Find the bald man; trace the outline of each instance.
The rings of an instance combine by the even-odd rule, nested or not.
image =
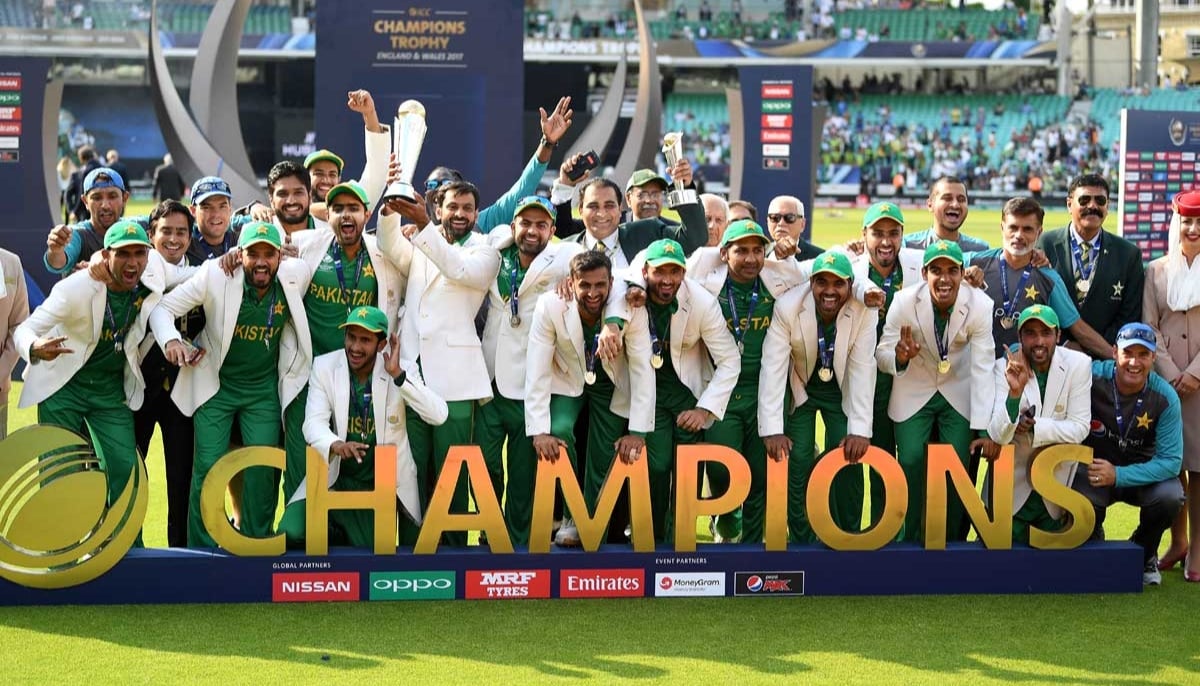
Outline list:
[[[823,250],[802,237],[806,226],[805,208],[803,202],[793,196],[781,195],[772,199],[768,207],[766,228],[769,235],[774,241],[769,251],[778,259],[793,257],[799,261],[814,259],[822,254]]]
[[[725,199],[717,195],[709,193],[700,194],[700,200],[704,210],[707,225],[708,235],[707,247],[715,247],[719,245],[725,229],[729,222],[729,204]]]

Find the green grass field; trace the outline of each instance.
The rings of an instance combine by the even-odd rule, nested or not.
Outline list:
[[[1134,596],[993,596],[737,599],[383,603],[289,606],[250,605],[0,608],[0,652],[11,684],[63,683],[83,679],[91,683],[305,683],[524,684],[528,683],[847,684],[1173,684],[1200,684],[1200,641],[1196,637],[1200,588],[1186,584],[1176,569],[1164,575],[1164,585]],[[148,463],[153,488],[145,535],[147,546],[163,546],[165,539],[165,502],[161,448],[154,447]],[[854,236],[862,211],[848,211],[836,218],[817,208],[815,241],[825,246]],[[968,233],[995,241],[998,212],[975,211],[970,216]],[[1105,526],[1112,538],[1127,536],[1136,523],[1134,511],[1116,507]],[[13,389],[10,428],[33,422],[33,411],[15,409],[20,387]],[[910,227],[924,228],[928,216],[923,209],[909,211]],[[1067,219],[1056,214],[1045,225],[1061,226]]]

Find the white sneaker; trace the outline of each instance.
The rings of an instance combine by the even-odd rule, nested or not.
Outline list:
[[[1143,572],[1143,585],[1161,585],[1162,578],[1158,566],[1158,558],[1155,556],[1149,559],[1145,564]]]
[[[554,537],[554,543],[559,546],[566,547],[579,547],[581,543],[578,531],[572,519],[566,519],[556,533]]]

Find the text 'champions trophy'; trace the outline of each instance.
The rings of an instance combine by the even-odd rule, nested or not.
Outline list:
[[[662,150],[668,166],[673,168],[678,161],[683,158],[682,146],[683,136],[682,132],[671,132],[664,135]],[[674,189],[667,194],[667,205],[673,208],[683,204],[698,203],[698,197],[695,190],[684,188],[684,184],[677,179],[673,179]]]
[[[393,124],[393,151],[400,166],[400,179],[388,186],[383,195],[384,200],[398,197],[410,202],[415,202],[417,197],[412,181],[427,129],[425,107],[417,100],[406,100],[399,106],[397,115]]]

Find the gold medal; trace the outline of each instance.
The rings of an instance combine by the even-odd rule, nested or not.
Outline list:
[[[664,365],[664,360],[662,355],[658,353],[655,353],[651,356],[650,363],[653,369],[659,369]]]
[[[597,377],[594,371],[589,370],[585,372],[584,379],[586,384],[591,385],[595,383]]]
[[[510,318],[510,325],[514,328],[520,327],[522,321],[520,316],[514,313]]]
[[[951,367],[949,360],[943,359],[938,364],[938,370],[939,374],[949,374]]]
[[[1091,284],[1089,281],[1082,278],[1076,281],[1076,286],[1079,293],[1085,295],[1089,292]]]
[[[827,382],[831,381],[834,375],[832,370],[827,367],[821,367],[818,372],[818,378],[823,382]]]
[[[1000,323],[1003,329],[1012,329],[1014,325],[1014,321],[1012,317],[1004,316],[1000,318]]]

